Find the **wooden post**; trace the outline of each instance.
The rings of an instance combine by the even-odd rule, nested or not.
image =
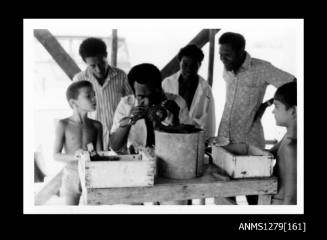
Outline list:
[[[215,205],[237,205],[236,201],[231,199],[232,198],[220,197],[215,197],[214,200]]]
[[[67,76],[72,80],[75,74],[81,71],[77,64],[74,61],[64,49],[53,35],[46,29],[35,29],[34,31],[34,35],[38,40],[45,48],[61,68],[67,75]]]
[[[194,44],[201,48],[209,41],[209,29],[203,29],[186,45],[193,44]],[[162,75],[162,79],[163,79],[175,73],[179,70],[179,64],[178,60],[177,55],[161,70]],[[212,33],[213,31],[215,35],[220,29],[211,29]]]
[[[117,29],[113,29],[112,32],[112,37],[111,58],[111,65],[115,67],[117,66]]]
[[[271,205],[271,199],[272,195],[268,194],[266,195],[259,195],[258,198],[258,205]]]
[[[213,81],[213,71],[214,61],[215,39],[216,30],[212,29],[210,29],[209,32],[209,56],[208,73],[208,82],[211,87],[212,87]]]
[[[35,196],[34,203],[36,205],[43,205],[54,195],[58,192],[61,186],[63,170],[60,171],[60,172],[47,183],[46,184]]]

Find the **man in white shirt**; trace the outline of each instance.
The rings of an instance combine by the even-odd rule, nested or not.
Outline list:
[[[113,150],[119,153],[132,153],[139,147],[151,147],[155,144],[154,139],[154,129],[155,127],[153,121],[149,115],[149,107],[156,105],[163,105],[168,111],[168,115],[163,122],[163,124],[168,125],[176,121],[183,124],[190,124],[187,107],[185,101],[180,96],[163,92],[161,85],[161,74],[158,68],[152,64],[144,63],[133,67],[128,74],[128,80],[134,94],[123,97],[119,103],[115,112],[110,137],[111,145]]]
[[[180,65],[180,70],[176,73],[168,77],[162,82],[162,86],[165,92],[167,92],[179,95],[186,101],[189,112],[189,116],[192,120],[193,124],[205,130],[205,139],[215,136],[216,126],[215,109],[215,105],[211,87],[206,80],[203,79],[198,73],[202,61],[204,57],[202,50],[195,45],[188,45],[180,50],[178,54],[178,58]]]

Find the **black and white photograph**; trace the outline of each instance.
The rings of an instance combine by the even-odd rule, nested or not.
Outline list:
[[[24,146],[23,213],[28,214],[304,214],[303,101],[304,65],[304,19],[23,19]],[[305,225],[298,225],[297,229],[304,229]]]

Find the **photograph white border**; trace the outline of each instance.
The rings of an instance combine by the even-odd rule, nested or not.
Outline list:
[[[24,41],[23,45],[24,59],[24,79],[23,83],[24,91],[24,110],[24,159],[23,164],[24,170],[23,183],[23,212],[26,214],[36,213],[41,214],[136,214],[304,214],[304,159],[303,155],[304,103],[303,89],[304,73],[304,19],[23,19],[24,30]],[[211,205],[171,206],[132,206],[128,205],[102,206],[34,206],[34,179],[33,175],[34,171],[33,166],[32,159],[34,155],[33,150],[34,119],[33,94],[33,62],[34,29],[63,29],[68,30],[83,26],[83,28],[92,28],[104,26],[108,29],[130,28],[132,24],[136,27],[147,26],[145,27],[167,28],[171,27],[177,29],[181,29],[185,26],[193,26],[196,28],[214,28],[227,29],[235,24],[245,24],[248,26],[271,26],[282,27],[286,23],[294,27],[296,31],[297,60],[298,102],[298,171],[297,180],[298,185],[297,190],[298,195],[297,200],[297,205],[291,206],[253,206],[243,205],[229,206]]]

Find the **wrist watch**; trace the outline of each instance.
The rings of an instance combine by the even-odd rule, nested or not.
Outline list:
[[[119,128],[120,127],[124,128],[132,125],[132,120],[130,117],[127,123],[123,124],[122,125],[122,121],[126,120],[126,117],[124,120],[123,118],[119,124]]]

